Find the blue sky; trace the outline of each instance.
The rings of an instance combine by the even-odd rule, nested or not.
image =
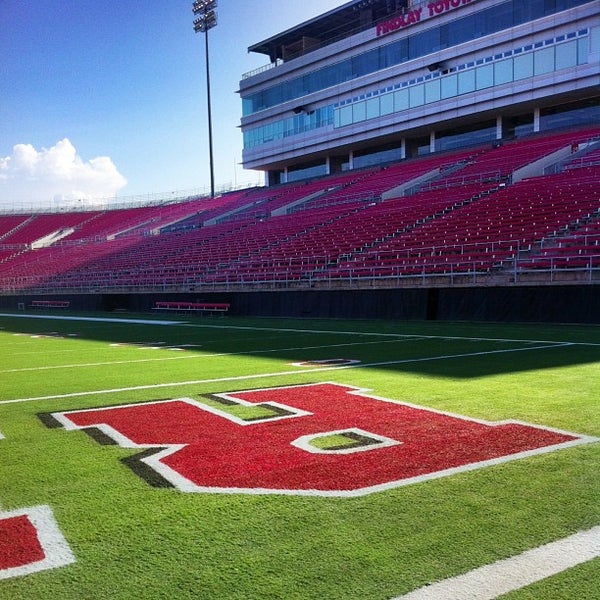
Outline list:
[[[0,0],[0,207],[67,203],[77,197],[129,196],[209,188],[204,37],[193,33],[192,0]],[[246,52],[250,45],[347,2],[344,0],[305,0],[298,2],[219,0],[217,27],[210,32],[211,76],[216,186],[263,183],[261,175],[241,168],[242,140],[240,130],[241,102],[236,92],[242,74],[269,63],[266,56]]]

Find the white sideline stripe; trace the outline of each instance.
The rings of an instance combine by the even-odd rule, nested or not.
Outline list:
[[[546,349],[571,346],[571,343],[558,343],[560,344],[531,347],[507,349],[427,357],[415,359],[407,359],[369,363],[314,368],[310,369],[256,374],[233,377],[195,380],[179,382],[152,384],[120,388],[87,391],[45,396],[4,400],[0,401],[0,405],[18,403],[109,394],[154,389],[169,388],[203,384],[228,382],[296,375],[303,375],[310,373],[344,370],[350,369],[379,367],[461,358]]]
[[[590,529],[542,546],[526,551],[519,555],[478,568],[465,574],[435,583],[398,597],[393,600],[491,600],[507,593],[537,582],[600,556],[600,525]]]
[[[129,319],[111,318],[89,317],[67,316],[32,314],[22,314],[0,313],[0,317],[22,318],[54,320],[73,321],[84,321],[110,323],[165,325],[181,325],[187,323],[182,321],[157,320],[143,319]]]

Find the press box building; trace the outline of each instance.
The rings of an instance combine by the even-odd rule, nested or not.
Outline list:
[[[501,140],[564,127],[600,121],[600,0],[355,0],[252,46],[248,50],[268,56],[268,65],[242,77],[239,91],[242,101],[243,167],[265,171],[268,186],[480,143],[497,143]]]

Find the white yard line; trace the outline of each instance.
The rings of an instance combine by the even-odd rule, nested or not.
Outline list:
[[[201,359],[228,356],[254,355],[284,352],[346,347],[360,346],[387,343],[405,343],[411,340],[380,340],[369,342],[360,342],[293,347],[269,349],[244,351],[244,352],[203,353],[180,356],[173,356],[145,359],[135,359],[115,361],[107,361],[88,363],[76,363],[57,365],[8,369],[0,370],[0,374],[37,371],[63,369],[131,364],[153,362],[159,362],[177,360]],[[167,346],[158,348],[164,350],[170,350],[172,347]]]
[[[527,551],[515,556],[473,570],[465,574],[447,579],[421,588],[397,598],[396,600],[491,600],[510,592],[542,580],[600,556],[600,525],[589,530],[581,532],[560,540]]]
[[[89,396],[144,390],[168,388],[213,383],[218,383],[296,375],[304,375],[308,373],[323,372],[363,368],[372,368],[451,359],[538,350],[544,350],[554,348],[571,346],[571,343],[561,343],[553,345],[496,350],[448,355],[442,355],[411,359],[407,359],[326,367],[322,367],[311,369],[265,373],[222,378],[194,380],[182,382],[163,383],[110,389],[86,391],[26,398],[19,398],[0,401],[0,405],[18,403]]]

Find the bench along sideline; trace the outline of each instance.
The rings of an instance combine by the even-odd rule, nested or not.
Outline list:
[[[227,313],[231,305],[228,303],[206,303],[171,301],[157,301],[152,310],[182,311],[199,312],[222,313]]]
[[[29,306],[32,308],[69,308],[70,304],[70,301],[60,300],[33,300]]]

